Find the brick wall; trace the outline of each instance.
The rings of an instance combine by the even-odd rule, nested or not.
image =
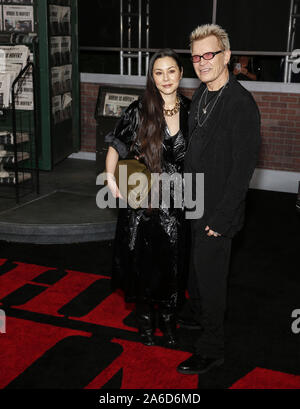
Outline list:
[[[94,116],[97,99],[99,87],[99,84],[85,83],[81,83],[81,148],[80,150],[84,152],[96,152],[96,122]]]
[[[295,171],[300,171],[300,94],[272,93],[255,92],[253,94],[260,110],[262,121],[262,145],[258,167],[262,168]]]
[[[259,168],[300,172],[300,94],[260,92],[252,92],[257,103],[261,113],[262,123],[262,144],[258,166]],[[96,142],[96,122],[94,118],[94,114],[97,98],[99,88],[100,84],[85,83],[81,83],[82,117],[82,126],[81,139],[82,137],[81,151],[88,152],[95,152]],[[190,89],[181,89],[182,93],[191,98],[194,90]]]

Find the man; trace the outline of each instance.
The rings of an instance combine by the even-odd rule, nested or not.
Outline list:
[[[248,56],[242,56],[244,55],[240,56],[239,55],[237,62],[233,65],[234,69],[233,68],[233,73],[236,77],[236,79],[250,81],[248,80],[256,81],[257,79],[257,75],[253,72],[250,71],[250,60]]]
[[[222,28],[216,25],[203,25],[195,29],[190,35],[193,66],[197,75],[201,82],[193,97],[189,120],[189,144],[185,158],[185,173],[190,173],[194,176],[198,173],[204,173],[204,213],[201,219],[191,220],[192,241],[191,266],[188,287],[190,308],[193,312],[193,321],[201,324],[203,331],[195,343],[195,354],[178,366],[178,372],[185,374],[198,374],[207,372],[210,368],[222,365],[224,361],[224,316],[226,305],[226,291],[232,238],[243,224],[245,198],[257,160],[260,143],[260,115],[256,104],[250,93],[229,73],[227,65],[231,57],[228,35]]]

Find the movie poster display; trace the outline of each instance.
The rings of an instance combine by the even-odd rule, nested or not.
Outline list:
[[[0,30],[7,32],[26,33],[30,33],[34,32],[34,13],[33,0],[27,0],[23,1],[19,0],[20,1],[3,1],[0,7]]]
[[[52,118],[55,125],[64,121],[72,118],[72,56],[71,21],[71,12],[70,1],[63,0],[59,1],[52,1],[49,5],[50,43],[50,49],[52,96]]]
[[[0,108],[9,108],[11,104],[11,87],[15,79],[30,59],[30,52],[28,47],[23,45],[17,45],[15,46],[0,46]],[[16,109],[33,110],[33,95],[32,74],[30,70],[20,88],[18,89],[16,103]]]

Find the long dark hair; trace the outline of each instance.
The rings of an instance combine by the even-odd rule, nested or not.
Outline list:
[[[163,112],[164,101],[160,93],[155,84],[153,76],[153,68],[156,60],[165,57],[170,57],[174,59],[180,71],[182,71],[182,64],[177,54],[172,49],[162,49],[154,54],[150,59],[147,79],[146,88],[142,98],[141,121],[137,136],[141,146],[141,152],[144,156],[144,160],[151,172],[161,172],[162,143],[163,139],[163,131],[165,124]]]

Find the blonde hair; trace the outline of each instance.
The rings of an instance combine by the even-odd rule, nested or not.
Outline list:
[[[196,27],[190,35],[190,47],[192,47],[193,42],[199,40],[201,40],[210,36],[215,36],[217,39],[221,48],[224,50],[230,50],[230,43],[229,38],[227,33],[223,28],[218,25],[214,24],[207,24]]]

